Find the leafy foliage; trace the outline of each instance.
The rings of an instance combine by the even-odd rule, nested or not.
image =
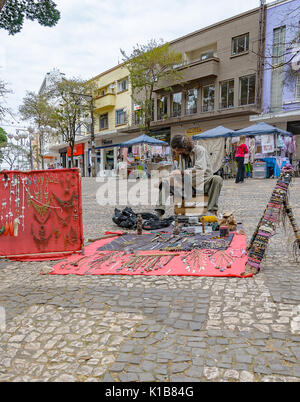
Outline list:
[[[53,0],[42,0],[38,1],[34,0],[8,0],[4,1],[0,1],[0,28],[6,29],[11,36],[21,31],[23,24],[25,18],[38,21],[40,25],[50,27],[54,26],[60,18],[60,12],[57,10],[56,5]],[[3,8],[1,10],[1,4]]]
[[[32,122],[36,128],[39,134],[38,138],[39,140],[39,146],[38,148],[39,158],[42,162],[42,167],[44,167],[44,160],[42,155],[45,142],[49,139],[46,137],[50,134],[47,134],[43,128],[47,126],[55,128],[56,124],[55,108],[52,106],[49,100],[49,97],[47,93],[37,94],[33,92],[28,92],[23,100],[23,104],[19,107],[19,111],[23,120],[28,120]]]
[[[50,89],[49,90],[50,97],[55,101],[54,111],[56,123],[56,127],[64,142],[68,143],[71,149],[71,163],[73,167],[73,151],[76,139],[78,135],[79,129],[83,125],[81,118],[86,115],[90,115],[91,107],[91,98],[93,93],[94,85],[93,83],[89,83],[79,78],[73,78],[67,80],[67,79],[56,81],[54,80]]]
[[[132,97],[135,103],[139,104],[141,108],[139,112],[139,116],[142,120],[141,128],[149,135],[150,129],[152,110],[152,99],[155,88],[158,84],[162,85],[167,89],[182,77],[176,68],[179,65],[183,62],[182,54],[171,50],[168,43],[164,43],[161,39],[159,42],[153,39],[144,45],[136,45],[133,49],[131,55],[127,55],[125,51],[121,50],[124,60],[125,65],[129,72],[130,76],[130,81],[132,89]]]
[[[5,144],[6,146],[7,140],[7,135],[4,129],[0,127],[0,147],[4,146]]]

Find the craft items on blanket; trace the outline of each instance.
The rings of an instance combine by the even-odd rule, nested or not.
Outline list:
[[[248,249],[248,262],[245,268],[245,275],[249,272],[257,273],[261,267],[261,262],[264,256],[270,239],[275,232],[276,226],[280,222],[280,218],[286,214],[291,221],[292,214],[290,206],[287,213],[288,188],[293,176],[294,171],[291,165],[285,165],[282,169],[279,177],[263,215],[251,239]],[[299,245],[299,241],[296,234],[296,244]],[[292,217],[292,226],[294,225],[295,221]],[[295,234],[299,233],[297,228]]]
[[[229,229],[229,231],[233,231],[236,230],[237,224],[237,223],[233,215],[233,212],[228,211],[228,212],[223,213],[223,214],[222,218],[218,221],[220,227],[223,226],[227,226]]]
[[[98,251],[113,250],[133,252],[145,250],[146,251],[154,250],[169,251],[188,251],[194,249],[203,249],[226,250],[230,245],[233,238],[233,232],[227,238],[221,238],[219,231],[204,235],[200,233],[188,232],[180,232],[179,236],[171,233],[157,233],[145,234],[141,236],[135,234],[131,234],[120,236],[104,246],[98,249]]]
[[[205,271],[205,268],[209,259],[214,253],[216,251],[210,250],[201,250],[197,249],[199,250],[192,250],[192,251],[185,254],[181,257],[181,259],[185,266],[186,271],[189,272],[194,273],[198,272]]]
[[[105,237],[85,247],[84,251],[84,255],[73,255],[61,262],[55,265],[51,274],[56,275],[67,275],[71,274],[80,275],[137,275],[164,276],[168,275],[175,276],[210,276],[219,277],[223,276],[232,277],[249,277],[254,274],[240,275],[244,271],[247,260],[246,247],[246,235],[234,233],[231,244],[226,250],[210,249],[192,249],[176,251],[144,250],[133,250],[134,246],[131,248],[113,250],[109,249],[103,250],[104,247],[113,243],[116,239]],[[156,234],[143,234],[142,236],[132,235],[132,240],[135,238],[141,242],[147,239],[146,243],[153,243],[157,247],[157,239],[161,239],[163,244],[165,241],[165,233]],[[193,237],[194,233],[187,233],[185,238]],[[114,234],[120,238],[125,237],[118,232]],[[177,241],[180,236],[174,236],[171,241]],[[218,257],[219,261],[214,261],[214,256]],[[220,252],[227,254],[226,258]],[[232,266],[228,267],[231,260]],[[108,235],[113,234],[109,231]],[[153,242],[148,240],[152,238]]]
[[[143,232],[142,225],[142,215],[139,213],[137,216],[137,235],[142,235],[142,230]]]
[[[170,263],[175,256],[180,254],[153,254],[147,255],[143,254],[131,256],[130,259],[123,263],[121,267],[116,270],[119,272],[125,269],[127,271],[135,272],[139,270],[141,274],[145,272],[156,271],[163,268]]]
[[[221,272],[225,271],[225,269],[229,269],[231,268],[233,263],[235,260],[232,256],[223,251],[218,251],[210,257],[210,262],[214,265],[216,269],[220,269]]]

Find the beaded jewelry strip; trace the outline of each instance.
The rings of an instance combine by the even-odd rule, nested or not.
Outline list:
[[[293,175],[293,168],[287,164],[282,169],[276,185],[273,191],[269,202],[251,240],[250,244],[248,247],[248,260],[247,265],[255,268],[258,272],[260,269],[260,265],[265,253],[269,240],[275,232],[275,224],[279,223],[281,212],[284,207],[287,197],[288,188]]]

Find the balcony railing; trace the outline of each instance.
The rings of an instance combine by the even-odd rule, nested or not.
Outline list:
[[[197,112],[197,105],[194,106],[186,108],[185,114],[188,115],[196,114]]]
[[[201,109],[202,113],[209,112],[213,112],[214,110],[214,105],[202,105]]]
[[[116,102],[114,94],[107,94],[95,100],[95,109],[102,109],[112,107],[114,107]]]
[[[181,117],[182,113],[181,110],[175,110],[177,111],[172,111],[171,113],[171,117]]]
[[[229,103],[225,104],[227,103],[219,103],[219,109],[222,110],[226,109],[230,109],[234,108],[234,104]]]

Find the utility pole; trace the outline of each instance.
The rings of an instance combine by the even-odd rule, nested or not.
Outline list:
[[[256,105],[260,110],[262,106],[263,86],[264,65],[265,49],[264,43],[265,33],[265,22],[266,4],[266,0],[260,0],[259,23],[259,34],[258,49],[257,72],[257,84]]]
[[[95,142],[94,123],[94,115],[93,113],[94,109],[93,98],[91,95],[90,103],[91,123],[91,173],[92,177],[96,177],[96,159]]]

